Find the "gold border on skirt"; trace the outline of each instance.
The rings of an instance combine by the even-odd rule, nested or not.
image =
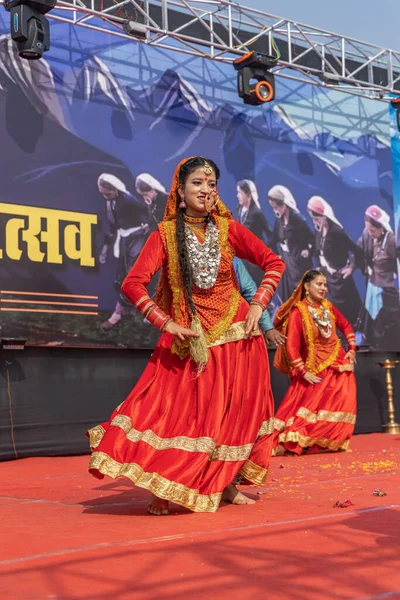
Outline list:
[[[118,427],[124,432],[127,439],[133,443],[141,441],[146,443],[156,450],[162,451],[171,449],[182,450],[189,452],[200,452],[208,454],[211,460],[215,461],[219,460],[229,462],[237,462],[246,460],[250,455],[254,444],[253,442],[238,446],[230,445],[217,445],[214,439],[210,437],[204,437],[193,438],[185,436],[177,436],[170,438],[162,438],[149,429],[142,432],[137,430],[133,427],[131,419],[126,415],[118,414],[113,419],[109,425]],[[89,430],[91,448],[94,449],[98,446],[105,432],[102,426],[100,425]],[[272,434],[276,420],[272,418],[261,424],[257,437]]]
[[[197,490],[169,480],[156,473],[147,473],[138,465],[134,463],[126,463],[122,464],[116,461],[103,452],[94,452],[89,463],[89,470],[95,470],[114,479],[122,476],[128,478],[137,486],[148,490],[158,497],[182,506],[194,512],[217,512],[222,496],[222,492],[208,495],[199,494]]]
[[[315,445],[335,451],[340,450],[348,450],[350,444],[350,440],[342,440],[336,441],[325,438],[316,438],[305,436],[297,432],[288,432],[286,433],[281,433],[279,436],[279,443],[294,442],[303,448],[310,447]]]

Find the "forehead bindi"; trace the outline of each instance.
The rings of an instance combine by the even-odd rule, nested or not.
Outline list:
[[[204,169],[201,167],[197,169],[190,175],[189,181],[199,181],[197,180],[205,181],[210,181],[215,182],[216,180],[215,174],[213,170],[210,174],[204,172]]]

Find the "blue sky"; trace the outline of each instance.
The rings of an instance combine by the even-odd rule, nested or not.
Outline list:
[[[267,0],[244,0],[241,4],[275,15],[280,16],[325,29],[330,31],[395,50],[400,50],[400,0],[335,0],[331,2],[324,0]]]

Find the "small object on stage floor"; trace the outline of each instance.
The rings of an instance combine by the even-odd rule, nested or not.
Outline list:
[[[354,506],[354,503],[351,502],[351,500],[347,500],[343,502],[338,501],[332,506],[335,508],[346,508],[352,506]]]
[[[400,434],[400,425],[396,422],[395,417],[395,412],[393,398],[393,385],[392,380],[391,369],[395,368],[399,361],[400,360],[392,360],[386,359],[385,361],[376,363],[385,369],[386,375],[386,387],[388,399],[388,422],[383,427],[383,432],[390,434]]]
[[[375,496],[382,497],[387,496],[387,493],[382,491],[378,488],[374,490],[373,495]]]

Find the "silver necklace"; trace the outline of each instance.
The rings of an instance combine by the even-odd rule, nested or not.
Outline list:
[[[185,223],[185,230],[186,242],[192,274],[193,281],[197,287],[204,289],[208,289],[214,286],[216,281],[220,265],[221,255],[218,239],[218,229],[212,221],[209,221],[206,226],[204,243],[200,243],[189,225]]]
[[[316,308],[308,304],[308,309],[318,329],[323,337],[327,339],[331,336],[332,332],[332,324],[330,316],[330,310],[324,307],[321,307],[321,315],[319,315]]]

